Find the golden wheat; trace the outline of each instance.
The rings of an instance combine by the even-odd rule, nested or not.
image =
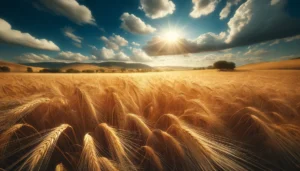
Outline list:
[[[300,79],[298,71],[259,71],[243,72],[183,71],[176,72],[125,74],[104,74],[100,75],[90,74],[69,75],[65,74],[0,75],[0,168],[7,170],[82,170],[86,171],[147,170],[153,171],[230,170],[299,170],[300,155]]]

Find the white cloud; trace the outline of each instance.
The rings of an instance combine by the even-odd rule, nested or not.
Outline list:
[[[117,50],[119,49],[119,46],[114,42],[109,40],[107,37],[103,36],[100,38],[104,43],[105,41],[105,46],[110,49]]]
[[[280,40],[278,38],[276,41],[275,39],[272,43],[271,42],[269,46],[273,46],[279,44],[280,42]]]
[[[279,3],[281,1],[279,0],[271,0],[271,5],[275,5]]]
[[[112,34],[114,35],[112,36],[111,36],[108,38],[104,36],[103,36],[100,38],[105,44],[107,48],[115,50],[119,50],[119,46],[126,46],[128,45],[128,41],[124,38],[119,35]]]
[[[241,1],[239,0],[228,0],[225,7],[224,7],[220,13],[220,19],[222,20],[226,18],[227,18],[231,11],[231,7],[234,5],[236,5]]]
[[[296,36],[289,37],[284,39],[285,42],[291,42],[297,40],[299,40],[300,39],[300,35],[296,35]]]
[[[0,18],[0,42],[4,42],[5,43],[19,45],[37,49],[48,50],[55,51],[59,51],[60,49],[58,46],[51,41],[49,41],[45,39],[38,39],[32,36],[28,33],[23,33],[17,30],[13,30],[10,24],[4,20]]]
[[[146,16],[151,17],[149,18],[155,19],[164,17],[169,14],[173,14],[173,13],[175,10],[175,4],[171,1],[173,0],[140,0],[140,5],[141,3],[140,9],[141,9],[145,12]]]
[[[63,29],[63,33],[64,35],[72,40],[73,40],[73,45],[75,45],[77,47],[81,48],[81,45],[83,38],[78,36],[74,34],[74,30],[70,27],[67,27]]]
[[[40,0],[41,3],[50,10],[57,14],[58,15],[64,16],[71,20],[72,21],[78,24],[89,24],[96,25],[95,20],[92,15],[91,11],[85,6],[84,5],[80,5],[76,0]]]
[[[269,51],[262,49],[257,50],[255,49],[251,49],[249,50],[245,53],[243,54],[246,56],[259,56],[264,55],[269,53]]]
[[[63,32],[65,36],[73,40],[74,42],[81,43],[83,38],[75,35],[74,32],[74,30],[72,28],[68,27],[67,27],[63,29]]]
[[[131,59],[124,53],[122,51],[116,54],[113,49],[109,49],[104,47],[101,49],[93,49],[93,56],[97,59],[95,60],[100,60],[105,61],[110,60],[123,61],[127,61]]]
[[[85,56],[79,53],[75,53],[68,51],[64,51],[60,52],[56,58],[57,59],[68,61],[72,61],[81,62],[89,59],[89,57],[87,56]]]
[[[213,12],[215,9],[217,5],[220,1],[218,0],[192,0],[193,5],[194,4],[192,12],[190,14],[191,17],[196,18],[200,18],[201,16],[205,16]]]
[[[135,42],[132,42],[132,45],[136,46],[140,46],[140,44]]]
[[[122,61],[126,61],[130,60],[129,56],[128,56],[124,53],[122,52],[120,52],[116,54],[114,58],[117,60]]]
[[[271,46],[278,44],[283,41],[288,43],[289,42],[296,41],[294,40],[299,40],[300,39],[300,35],[295,35],[297,36],[293,36],[281,39],[277,39],[273,41],[268,45]]]
[[[110,36],[110,40],[115,42],[120,46],[127,46],[128,42],[127,40],[119,35],[115,35],[115,33],[111,38]]]
[[[82,44],[74,42],[72,44],[77,47],[80,48],[82,48]]]
[[[16,60],[19,62],[24,63],[28,63],[45,62],[82,62],[90,59],[94,59],[96,57],[92,55],[91,57],[85,56],[79,53],[75,53],[68,51],[63,51],[59,53],[54,57],[53,58],[48,56],[49,55],[39,54],[29,53],[16,57]]]
[[[57,60],[46,55],[42,54],[27,53],[17,57],[16,59],[18,62],[25,63],[30,63],[45,62],[56,62]]]
[[[293,54],[291,55],[282,56],[278,59],[281,60],[288,60],[296,58],[299,58],[300,55],[297,55]]]
[[[140,62],[147,62],[152,61],[152,58],[145,53],[142,49],[132,48],[132,54],[131,58],[133,61]]]
[[[136,34],[147,34],[152,33],[156,31],[156,28],[154,28],[150,25],[146,24],[139,18],[132,14],[126,13],[124,13],[121,17],[122,22],[121,27],[123,29],[131,33]]]

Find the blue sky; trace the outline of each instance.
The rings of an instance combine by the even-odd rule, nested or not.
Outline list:
[[[107,0],[17,0],[13,1],[2,1],[0,7],[0,60],[19,62],[46,62],[50,61],[57,62],[61,61],[68,62],[89,62],[112,61],[140,62],[154,66],[207,66],[218,60],[225,60],[234,61],[239,65],[256,62],[287,59],[300,56],[300,10],[299,12],[300,2],[296,0],[171,0]]]

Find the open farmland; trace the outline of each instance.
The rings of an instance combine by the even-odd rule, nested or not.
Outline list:
[[[295,170],[300,169],[300,71],[251,71],[221,72],[213,71],[192,71],[149,73],[115,74],[41,74],[9,73],[0,75],[0,168],[8,170],[63,170],[102,170],[106,171],[123,170],[176,170],[180,171],[205,170],[265,170],[269,169],[278,170]]]

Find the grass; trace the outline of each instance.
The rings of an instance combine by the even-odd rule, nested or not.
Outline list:
[[[116,74],[12,74],[14,73],[0,75],[0,169],[11,170],[102,170],[106,171],[123,170],[155,170],[164,171],[215,170],[299,170],[300,155],[300,112],[300,71],[273,71],[224,72],[210,71],[191,71],[152,73]]]

